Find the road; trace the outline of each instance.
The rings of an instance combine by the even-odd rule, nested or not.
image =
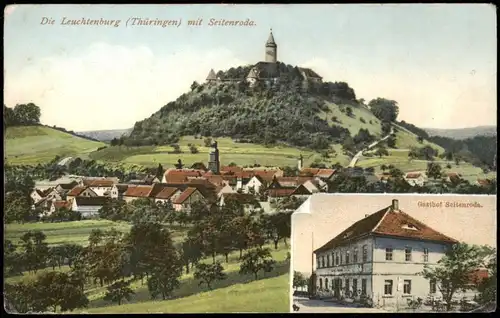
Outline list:
[[[369,308],[349,307],[345,305],[342,305],[331,302],[320,300],[313,300],[306,298],[300,297],[294,297],[294,303],[300,307],[299,311],[296,313],[387,313],[388,311],[380,309],[374,308]]]
[[[389,138],[394,132],[393,128],[391,126],[391,130],[389,134],[379,140],[374,142],[364,149],[355,154],[348,166],[349,167],[355,167],[356,164],[359,159],[363,154],[363,152],[364,152],[371,149],[381,142],[382,142]]]

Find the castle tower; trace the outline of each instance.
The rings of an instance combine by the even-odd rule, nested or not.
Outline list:
[[[220,172],[219,149],[218,151],[217,145],[217,143],[216,141],[210,146],[215,149],[212,150],[209,155],[208,169],[214,174],[219,174]]]
[[[271,28],[270,34],[265,46],[265,62],[274,63],[278,62],[277,61],[277,43],[276,45],[273,35],[272,30]]]

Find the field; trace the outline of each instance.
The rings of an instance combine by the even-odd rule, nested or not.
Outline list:
[[[302,154],[304,158],[304,164],[308,165],[317,160],[331,164],[338,162],[344,164],[348,162],[349,158],[343,154],[340,145],[331,145],[338,155],[332,155],[327,159],[322,158],[320,154],[309,150],[294,148],[285,146],[267,147],[260,145],[248,143],[237,143],[229,138],[217,138],[219,152],[222,165],[227,165],[233,162],[241,166],[259,164],[262,166],[287,166],[296,167],[298,158]],[[110,147],[90,154],[91,158],[97,161],[110,162],[121,162],[127,164],[135,164],[150,167],[155,167],[160,163],[165,167],[170,167],[177,163],[177,159],[181,159],[183,163],[189,166],[196,162],[203,162],[206,166],[211,148],[205,147],[203,139],[196,139],[191,136],[186,136],[181,138],[179,143],[182,153],[177,154],[173,153],[173,148],[169,146],[117,147]],[[189,149],[189,143],[197,146],[199,152],[193,155]]]
[[[389,151],[389,156],[385,156],[381,158],[376,156],[370,157],[362,156],[356,165],[363,168],[374,167],[377,174],[383,171],[379,168],[383,165],[392,165],[404,172],[414,172],[419,171],[424,172],[427,168],[428,161],[424,160],[416,160],[408,161],[408,150],[404,149],[393,149]],[[476,181],[479,178],[491,178],[496,177],[496,172],[483,173],[482,169],[474,166],[468,163],[462,162],[457,166],[454,161],[436,160],[434,162],[440,164],[443,172],[455,172],[461,174],[464,179],[472,183]],[[451,168],[447,168],[447,164],[451,166]]]
[[[81,138],[44,126],[25,126],[23,127],[11,127],[7,128],[5,136],[5,152],[6,162],[10,164],[29,164],[34,165],[41,163],[48,162],[58,155],[62,157],[69,156],[78,156],[82,158],[86,158],[90,152],[106,144]]]
[[[209,312],[289,312],[289,263],[286,259],[289,249],[281,242],[277,251],[270,245],[273,257],[277,263],[273,271],[269,273],[260,273],[257,281],[253,279],[253,275],[239,275],[239,252],[230,253],[228,264],[222,256],[217,257],[224,267],[227,276],[225,280],[213,283],[212,290],[208,290],[205,285],[198,287],[198,281],[193,278],[193,272],[182,275],[180,288],[174,291],[172,299],[166,300],[151,300],[146,283],[134,282],[131,286],[135,292],[130,302],[119,305],[109,303],[103,300],[106,290],[106,286],[87,286],[86,292],[90,301],[89,308],[78,312],[99,313],[146,313],[173,312],[177,313],[188,312],[204,313]],[[97,221],[86,221],[45,224],[40,223],[19,225],[15,224],[5,226],[5,238],[16,242],[21,235],[29,230],[41,230],[47,235],[47,239],[51,244],[72,243],[85,245],[89,234],[92,229],[97,228],[104,230],[114,227],[121,231],[128,231],[129,225],[125,223],[117,223],[109,221],[101,220]],[[34,279],[35,275],[26,273],[22,276],[10,277],[5,280],[11,283]],[[173,232],[174,240],[180,241],[183,237],[184,231],[174,227]],[[69,267],[65,266],[55,270],[68,271]],[[202,260],[202,262],[212,262],[211,258]],[[43,271],[53,270],[48,268]]]

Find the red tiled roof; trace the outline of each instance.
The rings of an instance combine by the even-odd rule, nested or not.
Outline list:
[[[174,187],[166,186],[168,187],[163,188],[156,196],[157,199],[168,199],[172,197],[177,191],[181,191],[178,188]]]
[[[309,174],[313,175],[313,176],[317,174],[321,169],[317,168],[302,168],[299,174],[302,175],[309,175]]]
[[[130,185],[124,193],[123,196],[132,197],[148,197],[153,187],[154,186],[148,185]]]
[[[253,170],[253,175],[258,176],[267,182],[271,182],[273,179],[273,177],[279,172],[276,170]]]
[[[321,178],[329,178],[333,175],[335,174],[336,170],[334,169],[321,169],[314,175]]]
[[[94,187],[111,187],[113,186],[115,182],[113,180],[107,179],[85,179],[82,181],[85,186]]]
[[[406,176],[406,178],[410,179],[414,179],[418,178],[423,174],[419,173],[407,173]]]
[[[252,178],[254,176],[254,172],[249,170],[245,170],[243,171],[239,171],[234,173],[234,176],[238,177],[236,178],[248,179]]]
[[[151,190],[148,195],[150,197],[156,197],[158,193],[159,193],[165,188],[169,186],[166,184],[161,183],[157,183],[152,185],[151,186]]]
[[[295,188],[278,188],[274,189],[268,189],[268,196],[271,197],[286,197],[291,195],[295,190]]]
[[[53,201],[54,208],[59,209],[63,208],[67,208],[67,209],[71,208],[72,201],[58,200],[54,200],[56,201]]]
[[[164,174],[165,179],[166,183],[179,183],[186,182],[188,177],[201,177],[204,173],[204,171],[192,169],[168,169]]]
[[[487,186],[491,184],[491,180],[487,179],[479,179],[478,178],[477,183],[482,186]]]
[[[81,186],[76,186],[67,193],[67,196],[77,196],[81,194],[86,188],[87,187]]]
[[[176,199],[173,203],[176,204],[181,204],[185,202],[196,190],[197,192],[197,188],[191,187],[189,187],[181,193]]]
[[[243,168],[236,166],[222,166],[221,168],[220,166],[220,171],[223,172],[227,172],[232,173],[239,172],[243,171]]]
[[[303,176],[301,177],[277,177],[276,179],[279,184],[283,187],[296,187],[310,180],[313,180],[313,177]]]
[[[223,186],[225,182],[223,177],[219,175],[210,175],[212,176],[207,176],[205,177],[207,181],[216,186]]]
[[[457,243],[456,240],[436,231],[402,211],[394,211],[391,206],[374,213],[355,223],[324,245],[315,251],[315,253],[331,249],[335,247],[343,245],[359,237],[367,235],[378,235],[414,239],[436,241],[448,243]],[[408,229],[403,226],[412,225],[417,229]]]

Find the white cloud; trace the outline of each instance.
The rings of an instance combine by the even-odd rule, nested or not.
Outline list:
[[[131,47],[116,46],[103,43],[95,43],[84,51],[72,56],[64,55],[41,58],[26,66],[19,72],[14,73],[6,66],[4,98],[7,106],[31,101],[40,106],[42,111],[42,123],[59,126],[78,131],[132,127],[135,122],[148,117],[170,101],[174,100],[180,95],[188,91],[190,84],[194,81],[203,82],[211,67],[217,70],[248,63],[237,58],[228,49],[220,48],[205,52],[195,51],[188,48],[168,56],[159,56],[145,46]]]
[[[400,106],[400,114],[399,119],[407,121],[421,127],[450,128],[458,128],[482,125],[496,125],[496,75],[494,69],[480,72],[461,73],[457,71],[443,74],[436,72],[431,74],[423,70],[410,68],[394,70],[389,69],[383,74],[370,73],[347,63],[338,66],[324,58],[314,58],[301,64],[301,66],[313,68],[327,81],[345,81],[354,89],[358,98],[363,98],[368,101],[374,98],[381,97],[396,100]]]

